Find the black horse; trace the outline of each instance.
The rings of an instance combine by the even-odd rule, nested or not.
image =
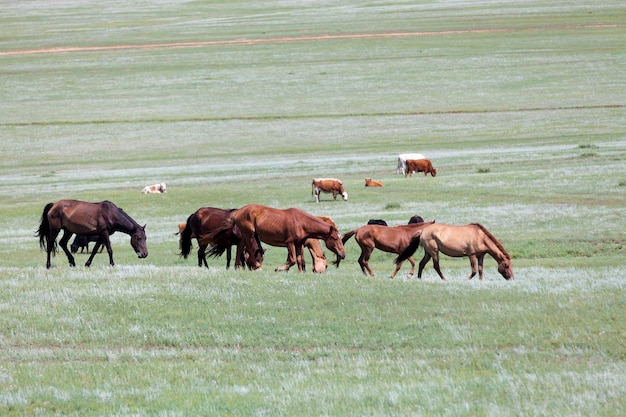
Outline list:
[[[98,235],[99,237],[85,266],[89,267],[94,257],[101,245],[105,246],[109,255],[110,266],[114,265],[112,251],[109,236],[118,231],[130,235],[131,239],[130,243],[140,259],[148,256],[145,227],[140,225],[121,209],[109,201],[94,203],[75,200],[61,200],[55,203],[50,203],[45,206],[37,233],[40,241],[40,248],[47,250],[47,258],[46,267],[51,268],[51,254],[55,254],[57,250],[56,239],[61,230],[65,231],[59,243],[67,257],[71,267],[75,266],[75,259],[68,249],[67,244],[73,234],[84,235]]]

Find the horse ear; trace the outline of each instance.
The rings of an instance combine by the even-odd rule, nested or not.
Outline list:
[[[147,223],[143,225],[145,226],[142,227],[142,229],[146,230],[145,229],[147,225]]]

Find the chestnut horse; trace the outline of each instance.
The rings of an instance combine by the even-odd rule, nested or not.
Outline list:
[[[396,259],[396,263],[400,263],[411,256],[421,243],[424,248],[425,254],[419,265],[418,276],[421,280],[422,272],[426,264],[432,257],[434,267],[441,279],[446,280],[439,267],[439,252],[452,257],[469,257],[472,271],[467,279],[472,279],[478,270],[480,280],[482,280],[483,272],[483,263],[485,254],[492,256],[498,263],[498,271],[507,280],[514,279],[514,274],[512,269],[511,258],[502,245],[485,227],[477,223],[473,223],[465,226],[455,226],[443,224],[439,224],[429,227],[419,235],[415,235],[408,246]]]
[[[313,238],[309,238],[304,242],[304,246],[308,249],[312,259],[313,265],[313,273],[322,273],[326,272],[327,268],[327,260],[320,243],[319,244],[319,239]],[[318,218],[335,227],[337,227],[333,220],[331,218],[324,216],[318,216]],[[275,271],[286,270],[290,269],[287,267],[289,260],[288,256],[286,263],[284,267],[277,267]],[[305,270],[305,262],[303,257],[302,264],[302,269]]]
[[[369,267],[369,260],[374,248],[391,253],[400,254],[407,247],[414,236],[419,236],[426,227],[432,225],[435,221],[427,222],[413,223],[408,225],[386,226],[371,224],[365,225],[345,233],[342,240],[344,244],[353,236],[361,248],[361,254],[358,261],[364,274],[374,276],[373,270]],[[412,257],[408,256],[407,258],[411,264],[411,269],[408,275],[410,278],[414,273],[415,263]],[[395,269],[389,277],[393,279],[401,268],[402,262],[398,262]]]
[[[202,207],[188,217],[185,227],[180,235],[180,241],[181,255],[186,259],[190,253],[192,245],[191,241],[194,237],[198,240],[199,246],[197,253],[199,267],[208,266],[206,259],[206,249],[209,245],[213,246],[209,252],[209,256],[214,257],[221,256],[226,250],[227,256],[226,269],[230,268],[231,258],[231,246],[243,244],[241,240],[241,233],[237,227],[233,227],[227,230],[217,239],[213,241],[209,240],[209,235],[223,224],[229,217],[234,209],[225,210],[225,209],[210,207]],[[246,260],[247,265],[252,269],[257,262],[262,262],[263,258],[263,251],[255,240],[250,252],[254,253],[254,256]],[[243,266],[244,259],[237,257],[235,261],[235,268]]]
[[[51,254],[56,254],[57,249],[56,238],[62,229],[64,233],[59,243],[68,258],[70,266],[75,267],[75,259],[68,249],[67,244],[73,234],[82,235],[98,235],[99,237],[85,266],[89,267],[94,257],[101,245],[106,246],[109,257],[110,265],[114,265],[112,250],[109,236],[118,231],[128,234],[131,238],[130,244],[140,259],[148,256],[145,229],[145,225],[141,226],[122,210],[110,201],[105,201],[97,203],[93,203],[75,200],[61,200],[55,203],[50,203],[45,206],[37,233],[40,241],[40,247],[47,250],[47,258],[46,267],[51,268]]]
[[[281,270],[287,270],[296,263],[299,271],[303,272],[302,252],[305,241],[310,238],[323,239],[328,249],[337,254],[338,260],[345,258],[345,251],[337,228],[321,219],[297,208],[279,209],[257,204],[249,204],[233,212],[227,221],[222,225],[221,229],[212,233],[210,237],[220,235],[225,229],[232,228],[235,224],[241,232],[246,252],[253,245],[253,241],[257,238],[261,241],[273,246],[286,247],[288,251],[288,256],[286,264]],[[257,267],[261,268],[261,263],[257,262]]]

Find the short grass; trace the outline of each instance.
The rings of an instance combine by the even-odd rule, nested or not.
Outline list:
[[[218,2],[206,3],[137,2],[12,4],[3,6],[0,58],[2,78],[0,124],[0,341],[0,415],[484,415],[626,415],[624,222],[626,173],[624,7],[620,2],[557,5],[539,1],[415,4],[392,2]],[[360,248],[350,239],[347,259],[324,275],[272,272],[286,257],[285,249],[269,247],[262,272],[224,270],[225,259],[210,260],[211,269],[197,269],[195,255],[185,261],[178,256],[177,225],[200,206],[235,207],[254,202],[279,207],[297,206],[314,214],[331,216],[344,233],[375,217],[399,225],[415,214],[449,224],[482,223],[492,231],[512,255],[517,280],[506,283],[497,273],[493,259],[485,260],[485,281],[467,281],[468,259],[442,258],[448,282],[443,284],[429,264],[421,281],[407,278],[408,264],[392,282],[393,255],[375,251],[370,262],[377,277],[363,277],[357,263]],[[34,236],[44,204],[63,198],[113,201],[141,223],[147,223],[149,258],[137,260],[125,235],[113,235],[116,268],[108,268],[106,255],[97,255],[92,268],[69,268],[63,254],[57,255],[49,272]],[[425,153],[438,170],[437,178],[394,175],[398,152]],[[310,185],[313,176],[335,176],[343,179],[350,201],[312,200]],[[167,195],[141,195],[143,185],[167,181]],[[364,188],[366,176],[385,182],[384,188]],[[35,52],[41,48],[93,48],[67,52]]]

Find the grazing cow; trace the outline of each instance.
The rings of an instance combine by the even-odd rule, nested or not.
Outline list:
[[[80,248],[80,253],[84,253],[82,252],[86,249],[86,253],[89,253],[89,246],[88,246],[90,242],[95,242],[99,239],[99,235],[76,235],[74,240],[72,244],[70,245],[71,253],[76,254]],[[105,246],[101,246],[100,253],[101,253],[104,247]]]
[[[406,161],[410,159],[414,160],[425,159],[425,158],[422,154],[416,153],[404,153],[406,154],[402,154],[398,155],[398,164],[396,172],[396,174],[404,174],[405,172],[406,165]]]
[[[165,193],[167,192],[166,187],[166,182],[161,182],[163,183],[147,186],[142,189],[142,193],[146,194],[159,193]]]
[[[388,225],[387,222],[381,219],[371,219],[366,223],[369,225],[377,225],[386,226]]]
[[[341,181],[337,179],[331,178],[314,178],[312,181],[312,193],[315,197],[316,202],[319,203],[320,201],[320,192],[332,193],[335,201],[337,197],[337,193],[341,195],[344,201],[348,201],[348,193],[344,189]]]
[[[424,172],[425,177],[429,172],[433,178],[437,173],[436,169],[433,166],[430,160],[426,159],[421,159],[419,160],[407,160],[406,163],[405,173],[405,177],[409,176],[412,177],[413,172]]]
[[[383,187],[383,183],[381,181],[377,181],[373,180],[370,178],[366,178],[365,181],[365,187]]]

